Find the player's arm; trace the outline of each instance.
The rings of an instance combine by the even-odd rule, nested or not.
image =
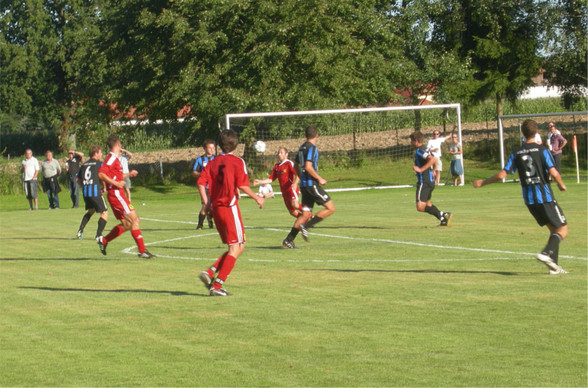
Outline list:
[[[422,166],[420,167],[416,165],[413,165],[413,170],[418,173],[421,173],[429,169],[433,164],[437,162],[437,158],[431,155],[430,154],[427,158],[427,162]]]
[[[197,183],[199,193],[202,201],[203,206],[207,209],[209,208],[209,200],[208,196],[206,192],[206,186],[207,185],[198,183],[198,185]]]
[[[125,184],[125,182],[123,181],[116,181],[107,176],[105,173],[99,172],[98,175],[99,179],[107,184],[111,185],[118,188],[123,188]]]
[[[484,180],[477,180],[473,181],[473,187],[477,188],[490,184],[495,183],[502,180],[508,175],[507,171],[503,169],[491,177]]]
[[[255,186],[259,185],[268,184],[272,183],[273,180],[271,178],[268,178],[264,179],[256,179],[253,181],[253,185]]]
[[[567,189],[566,185],[564,184],[560,174],[559,173],[555,167],[551,167],[550,169],[549,167],[549,173],[551,176],[556,182],[560,191],[566,191]]]
[[[138,175],[138,171],[136,170],[130,170],[129,173],[127,173],[123,174],[123,178],[133,178],[137,176]]]
[[[305,171],[321,185],[326,185],[327,181],[320,176],[316,171],[313,166],[313,165],[312,161],[311,161],[306,160],[305,163],[304,168],[305,166]]]
[[[256,193],[255,194],[248,184],[247,186],[239,186],[238,189],[249,196],[253,199],[254,199],[256,203],[260,206],[260,209],[263,208],[264,202],[264,198],[259,196]]]

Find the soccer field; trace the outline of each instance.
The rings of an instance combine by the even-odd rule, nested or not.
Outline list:
[[[192,193],[165,193],[142,190],[133,194],[147,248],[159,258],[149,261],[137,258],[135,244],[128,232],[108,245],[108,256],[102,256],[94,239],[97,215],[88,224],[82,242],[75,237],[83,209],[27,211],[7,210],[0,212],[0,323],[0,382],[2,386],[556,386],[587,386],[587,185],[566,181],[568,192],[555,194],[568,220],[570,235],[560,246],[560,265],[571,273],[553,276],[533,257],[547,242],[548,230],[539,228],[523,204],[519,184],[497,184],[486,187],[438,187],[433,194],[433,204],[454,214],[451,228],[441,228],[434,217],[414,210],[414,188],[369,190],[331,193],[338,211],[311,231],[309,243],[297,238],[294,251],[280,247],[294,220],[285,210],[281,196],[267,200],[264,210],[256,209],[254,202],[244,197],[240,203],[247,234],[247,247],[226,284],[232,297],[211,297],[196,277],[225,250],[214,229],[195,230],[199,199],[194,188]],[[111,212],[106,233],[116,224]],[[26,199],[18,198],[26,210]]]

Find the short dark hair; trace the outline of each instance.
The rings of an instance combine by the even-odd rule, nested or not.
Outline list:
[[[117,135],[110,135],[107,139],[107,145],[108,145],[111,150],[116,144],[116,143],[120,141]]]
[[[210,139],[206,139],[206,141],[205,139],[202,145],[203,149],[206,150],[207,146],[210,144],[215,144],[215,141]]]
[[[92,157],[98,153],[102,148],[100,146],[96,145],[91,145],[89,149],[89,153],[90,157]]]
[[[233,151],[237,148],[238,142],[238,136],[234,131],[229,129],[230,130],[224,130],[220,133],[219,138],[219,145],[223,152],[228,153]]]
[[[410,133],[410,138],[412,141],[416,141],[423,144],[424,136],[421,131],[416,131],[411,134]]]
[[[315,126],[311,125],[305,129],[305,134],[307,139],[312,139],[316,137],[318,133],[318,129]]]
[[[538,130],[538,128],[537,124],[534,120],[530,119],[526,119],[522,124],[522,128],[521,129],[523,134],[526,139],[534,138]]]

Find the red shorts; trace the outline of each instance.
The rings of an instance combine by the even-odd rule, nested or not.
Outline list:
[[[128,214],[134,211],[134,207],[126,197],[122,190],[112,190],[108,192],[107,198],[116,219],[122,220],[126,214]]]
[[[290,187],[285,190],[282,190],[282,196],[285,204],[288,210],[291,212],[294,210],[298,210],[299,209],[295,209],[292,205],[292,201],[294,200],[299,201],[299,189],[297,185],[291,185]]]
[[[245,243],[245,234],[242,220],[239,208],[237,205],[229,206],[230,207],[221,206],[213,208],[213,218],[218,232],[223,243],[230,245],[241,243]]]

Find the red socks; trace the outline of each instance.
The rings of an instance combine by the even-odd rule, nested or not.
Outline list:
[[[222,285],[226,280],[230,274],[235,264],[237,259],[231,255],[225,254],[219,258],[219,262],[224,255],[224,259],[220,263],[219,273],[217,279],[222,281],[222,283],[215,281],[213,286],[217,289],[220,289]]]
[[[125,232],[124,228],[120,225],[116,225],[109,233],[106,237],[103,237],[103,241],[105,245],[106,244],[119,236]]]
[[[137,244],[139,253],[142,253],[146,251],[145,246],[142,234],[139,228],[136,230],[131,230],[131,234]]]

